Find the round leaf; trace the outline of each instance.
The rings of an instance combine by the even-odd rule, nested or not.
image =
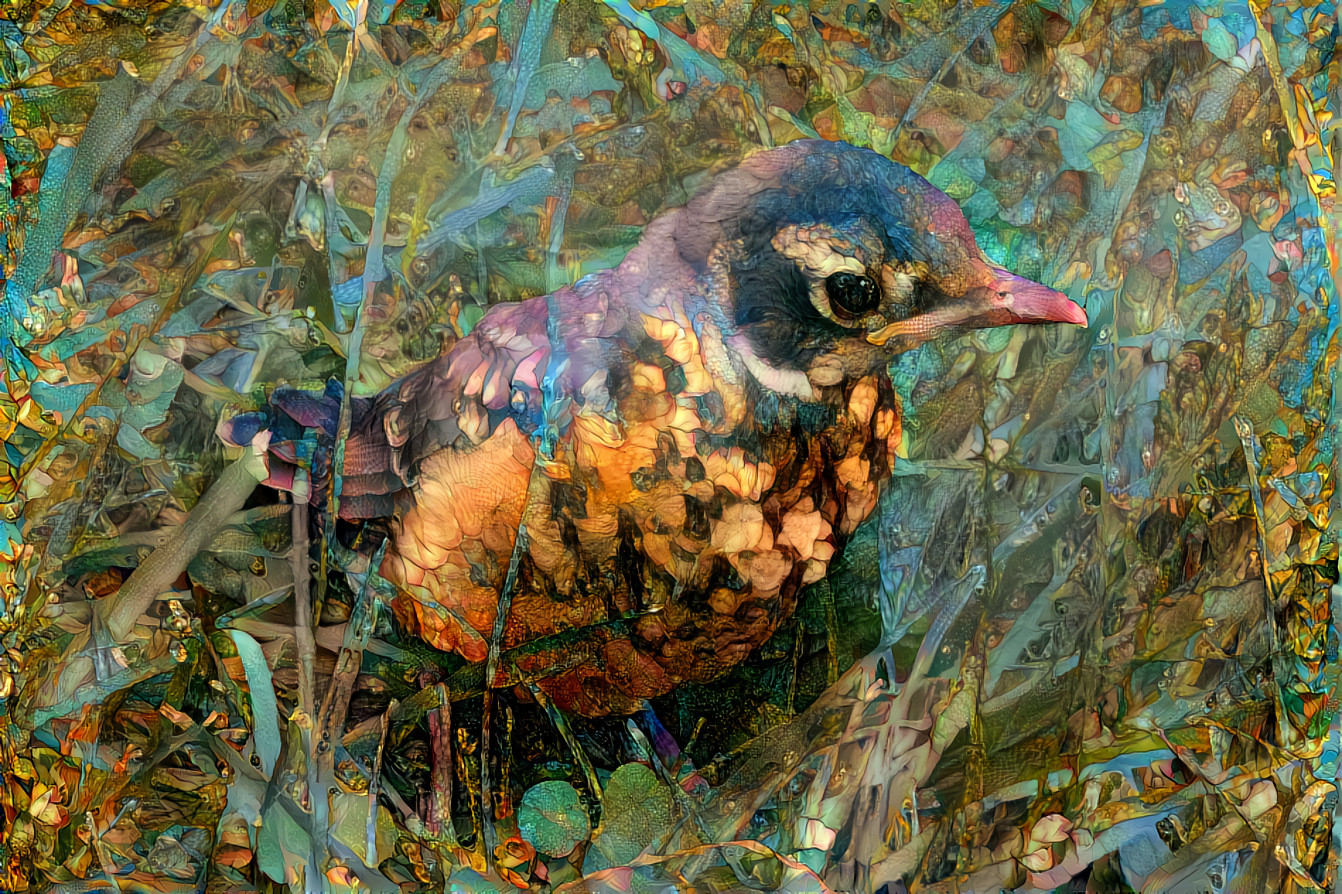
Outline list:
[[[518,820],[521,836],[539,852],[552,857],[565,857],[581,842],[587,839],[591,831],[589,818],[576,790],[565,781],[550,781],[541,783],[531,788],[524,794],[518,813]]]
[[[670,789],[660,781],[652,769],[643,764],[631,763],[618,767],[605,785],[601,831],[594,844],[611,865],[625,865],[632,861],[667,829],[672,819],[672,795]]]

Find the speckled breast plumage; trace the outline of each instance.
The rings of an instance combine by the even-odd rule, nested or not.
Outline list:
[[[622,263],[543,297],[495,305],[440,357],[371,398],[354,398],[338,496],[339,515],[349,521],[388,520],[391,536],[379,572],[398,589],[392,608],[404,626],[438,648],[494,665],[495,679],[522,680],[559,706],[589,715],[631,711],[684,681],[708,681],[750,655],[790,616],[805,585],[823,578],[845,538],[873,512],[900,442],[898,403],[886,371],[893,355],[950,330],[1022,322],[1085,322],[1085,314],[1065,296],[996,267],[983,256],[959,207],[912,171],[846,144],[807,140],[757,154],[719,175],[687,204],[657,216]],[[232,426],[231,442],[244,445],[259,426],[272,425],[269,484],[322,500],[323,450],[316,450],[306,487],[288,422],[278,417]],[[270,401],[300,428],[334,435],[340,398],[329,390],[323,398],[283,388]]]
[[[484,662],[500,605],[508,605],[499,649],[507,650],[573,630],[583,635],[522,655],[517,668],[557,703],[587,714],[630,711],[683,681],[712,679],[760,646],[792,612],[803,585],[822,578],[845,537],[872,512],[899,441],[896,400],[888,378],[878,374],[834,386],[823,405],[781,400],[711,372],[717,334],[708,319],[689,320],[682,302],[662,306],[663,314],[633,313],[606,293],[608,278],[599,274],[551,296],[497,308],[450,353],[362,408],[347,447],[342,516],[394,516],[394,541],[381,572],[403,592],[394,605],[397,616],[434,646]],[[511,592],[503,593],[519,530],[526,531]],[[551,313],[563,322],[562,359],[549,346]]]

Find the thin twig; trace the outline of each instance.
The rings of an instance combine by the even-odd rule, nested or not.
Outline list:
[[[377,826],[378,788],[389,725],[387,713],[382,713],[381,718],[379,744],[376,753],[368,787],[368,813],[366,829],[366,845],[365,864],[371,866],[377,866],[376,830]]]
[[[431,796],[428,813],[428,830],[431,835],[444,838],[454,850],[459,846],[452,821],[452,808],[455,770],[453,751],[451,709],[451,700],[444,691],[440,706],[430,711],[428,719],[430,736],[431,760]],[[446,690],[444,684],[434,684],[440,690]]]
[[[329,806],[327,786],[323,785],[323,767],[316,750],[321,735],[315,728],[315,699],[314,674],[316,659],[310,584],[308,573],[308,505],[304,499],[295,499],[291,515],[291,545],[290,556],[294,580],[294,634],[297,650],[299,700],[303,721],[290,726],[291,733],[296,726],[303,746],[312,823],[312,859],[318,870],[325,865],[327,854],[327,835]]]
[[[329,743],[342,735],[348,706],[373,624],[370,616],[375,610],[372,600],[372,582],[387,548],[385,541],[370,561],[368,569],[347,623],[345,637],[339,650],[331,681],[323,698],[316,727],[321,740]]]
[[[533,680],[527,678],[526,682],[534,698],[542,708],[573,754],[574,758],[582,772],[589,788],[598,801],[602,798],[603,792],[594,768],[585,752],[574,735],[564,715],[549,699]]]
[[[299,698],[302,711],[309,717],[315,717],[315,699],[314,674],[316,656],[310,583],[308,571],[308,506],[307,501],[295,498],[292,511],[292,533],[290,558],[294,579],[294,635],[297,648]]]
[[[1268,636],[1270,657],[1273,670],[1274,684],[1271,688],[1277,724],[1278,744],[1289,750],[1294,738],[1294,732],[1281,699],[1280,691],[1287,683],[1290,673],[1284,660],[1277,623],[1276,595],[1274,591],[1271,573],[1272,558],[1266,538],[1266,516],[1259,482],[1257,458],[1259,447],[1251,422],[1243,416],[1235,416],[1232,421],[1244,453],[1254,514],[1264,588],[1265,610],[1265,624]]]
[[[489,765],[490,761],[491,717],[495,679],[499,658],[500,648],[513,593],[516,587],[517,573],[521,558],[527,551],[530,541],[524,521],[518,525],[517,535],[496,613],[486,665],[485,684],[482,708],[480,751],[480,772],[481,810],[486,859],[491,864],[497,837],[493,825],[494,816]]]

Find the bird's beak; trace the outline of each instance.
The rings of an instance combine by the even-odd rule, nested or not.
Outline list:
[[[1007,309],[1011,323],[1040,323],[1047,322],[1070,323],[1083,326],[1088,326],[1088,318],[1084,310],[1063,293],[1021,277],[999,270],[995,283],[990,288]]]
[[[895,322],[868,334],[868,341],[879,346],[889,343],[921,343],[947,330],[987,328],[1004,325],[1057,322],[1088,326],[1088,317],[1082,308],[1062,293],[994,266],[983,264],[974,277],[978,282],[958,300],[952,299],[927,312]]]

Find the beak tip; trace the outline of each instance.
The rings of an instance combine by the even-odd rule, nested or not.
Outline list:
[[[1089,321],[1086,311],[1077,303],[1060,291],[1017,278],[1013,311],[1028,322],[1046,322],[1067,323],[1088,327]]]
[[[1079,305],[1068,299],[1068,305],[1064,310],[1065,319],[1060,320],[1060,322],[1070,323],[1084,327],[1089,327],[1089,320],[1086,311]]]

